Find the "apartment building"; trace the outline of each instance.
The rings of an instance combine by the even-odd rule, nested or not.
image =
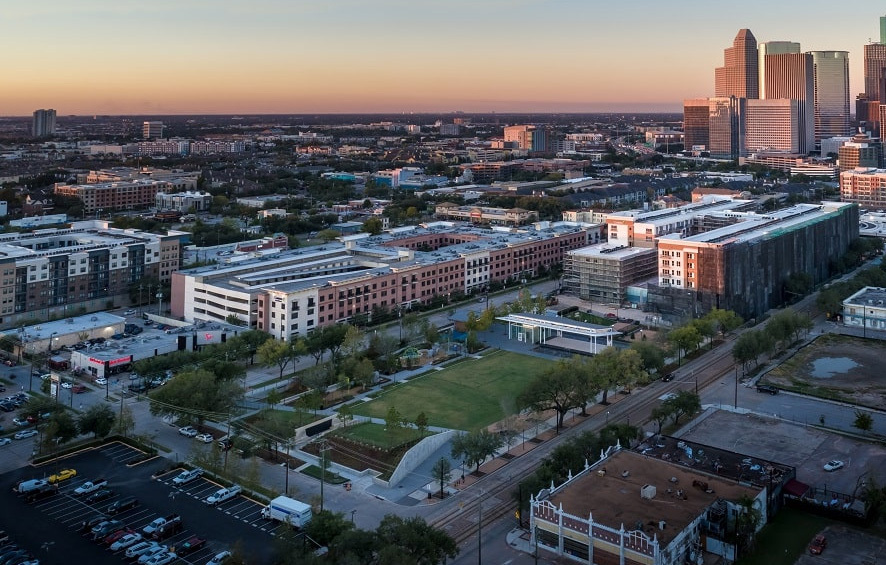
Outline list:
[[[840,172],[840,192],[842,201],[855,203],[864,208],[880,210],[886,209],[886,169],[860,167],[852,170]]]
[[[530,227],[490,230],[444,222],[437,222],[416,227],[399,228],[380,235],[359,234],[343,237],[337,243],[270,254],[234,254],[223,264],[176,273],[172,277],[172,312],[189,320],[223,320],[232,314],[253,328],[267,331],[281,340],[304,334],[318,327],[347,321],[357,315],[370,315],[377,309],[405,309],[416,303],[426,304],[440,297],[452,297],[482,290],[492,282],[520,281],[561,263],[566,252],[587,245],[592,226],[563,222],[552,223],[542,222]]]
[[[156,181],[148,179],[140,179],[132,181],[89,184],[79,184],[69,185],[61,183],[56,183],[53,190],[55,194],[78,198],[83,202],[85,214],[125,210],[133,210],[146,208],[154,206],[158,192],[171,189],[170,185],[164,181]]]
[[[473,223],[487,223],[495,225],[521,225],[537,219],[536,212],[518,208],[507,209],[501,208],[470,206],[461,206],[447,202],[436,205],[435,214],[438,218],[465,221]]]
[[[615,245],[604,243],[567,252],[564,264],[563,282],[567,290],[583,299],[597,302],[621,304],[626,300],[628,287],[656,276],[658,267],[656,250],[650,248]]]
[[[212,195],[208,193],[187,191],[186,192],[174,193],[158,192],[155,197],[155,205],[158,210],[174,210],[182,212],[187,212],[192,209],[197,212],[207,211],[212,203]]]
[[[192,191],[196,189],[200,174],[196,172],[188,172],[181,170],[173,170],[148,167],[135,168],[131,167],[113,167],[108,169],[92,170],[85,174],[77,174],[77,184],[88,184],[122,182],[144,179],[166,182],[174,191]]]
[[[172,273],[180,268],[180,241],[178,235],[162,236],[139,231],[109,228],[106,221],[73,222],[69,229],[45,229],[34,232],[0,235],[0,325],[7,327],[32,320],[65,315],[81,308],[91,311],[106,309],[109,303],[128,304],[130,284],[153,277],[168,283]]]
[[[808,274],[816,285],[831,276],[830,263],[842,255],[859,233],[859,207],[849,203],[825,202],[821,204],[802,204],[765,214],[732,212],[709,213],[704,217],[708,224],[719,227],[691,235],[675,233],[658,238],[658,290],[650,293],[649,300],[661,311],[683,310],[684,315],[694,315],[713,308],[729,309],[746,318],[758,316],[770,309],[784,304],[789,297],[784,294],[785,282],[794,274]]]

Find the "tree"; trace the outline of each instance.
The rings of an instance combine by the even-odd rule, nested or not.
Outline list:
[[[304,340],[305,350],[315,358],[315,365],[319,365],[326,351],[330,351],[330,357],[333,365],[337,365],[338,361],[338,353],[344,343],[346,335],[350,326],[339,324],[337,325],[325,326],[314,331]]]
[[[226,323],[233,326],[240,326],[244,325],[244,321],[236,314],[229,314],[225,319]]]
[[[652,409],[650,416],[652,420],[657,423],[658,429],[657,433],[660,434],[664,423],[672,416],[673,410],[671,405],[665,404],[664,403]]]
[[[318,232],[317,236],[325,242],[330,242],[341,236],[340,232],[330,229],[325,229]]]
[[[371,217],[364,222],[362,228],[362,232],[368,233],[372,235],[377,235],[381,233],[383,229],[383,223],[381,219],[375,217]]]
[[[613,347],[608,347],[593,357],[590,361],[591,378],[595,381],[598,387],[602,392],[601,404],[608,405],[608,394],[611,389],[621,382],[619,360],[620,355],[619,351]]]
[[[219,381],[214,374],[202,369],[181,373],[165,385],[152,391],[149,397],[151,401],[150,409],[152,414],[177,414],[194,418],[200,423],[211,415],[225,415],[230,413],[243,391],[235,381]]]
[[[643,369],[650,373],[659,373],[665,365],[665,353],[660,347],[647,341],[635,341],[631,343],[630,348],[635,351],[640,355]]]
[[[419,431],[422,438],[427,432],[429,424],[427,416],[424,412],[419,413],[414,422],[416,427]]]
[[[701,408],[700,399],[698,395],[690,391],[681,390],[672,396],[663,401],[662,406],[666,406],[671,412],[673,418],[674,424],[678,424],[680,419],[684,415],[695,414]]]
[[[135,428],[135,420],[132,411],[128,406],[124,405],[117,416],[113,429],[114,433],[127,437]]]
[[[387,515],[383,519],[376,530],[376,537],[380,548],[377,562],[381,565],[408,564],[439,564],[456,557],[459,550],[454,539],[443,531],[429,526],[422,517],[403,518],[393,515]]]
[[[386,414],[385,418],[386,430],[392,432],[402,426],[403,420],[402,416],[395,406],[391,406]]]
[[[82,413],[78,421],[78,427],[81,434],[92,434],[96,438],[103,438],[107,436],[113,428],[116,418],[114,411],[106,404],[97,404],[90,407]]]
[[[741,496],[737,502],[738,510],[735,519],[735,536],[740,555],[753,550],[755,537],[757,531],[762,517],[762,513],[758,506],[760,501],[745,494]]]
[[[852,426],[863,432],[868,432],[872,429],[873,425],[873,419],[870,413],[857,410],[855,413],[855,419]]]
[[[259,347],[257,353],[260,361],[263,365],[270,366],[277,366],[279,370],[279,378],[282,380],[285,368],[303,354],[305,350],[304,344],[301,339],[292,342],[272,340],[268,340]]]
[[[269,407],[273,410],[276,405],[280,403],[283,399],[282,393],[278,390],[276,388],[272,388],[267,394],[265,400]]]
[[[668,334],[667,339],[677,348],[678,356],[678,366],[681,366],[682,356],[697,348],[702,339],[701,335],[695,327],[691,325],[687,325],[673,329]]]
[[[692,320],[691,324],[698,332],[701,337],[709,339],[709,345],[710,349],[713,349],[714,339],[719,333],[719,329],[714,321],[706,317]]]
[[[323,510],[313,514],[313,515],[305,530],[309,538],[322,546],[328,546],[336,538],[344,532],[353,529],[354,525],[350,521],[346,519],[343,513],[335,512],[328,510]]]
[[[365,347],[365,333],[357,327],[352,325],[346,326],[346,327],[345,335],[342,340],[341,350],[344,357],[356,357]]]
[[[479,471],[479,467],[489,456],[493,455],[502,446],[502,439],[497,435],[484,429],[477,432],[466,434],[461,434],[454,437],[451,443],[451,454],[453,458],[464,460],[466,464],[477,466],[475,471]]]
[[[44,435],[44,446],[51,446],[54,442],[65,443],[77,437],[78,433],[78,428],[74,419],[70,413],[64,410],[56,410],[50,417]]]
[[[712,320],[715,324],[719,332],[724,335],[729,332],[739,327],[744,323],[743,319],[734,312],[730,310],[717,309],[715,308],[706,314],[705,318]]]
[[[478,337],[475,331],[469,331],[466,336],[465,347],[469,353],[474,353],[482,349],[484,345],[482,341]]]
[[[431,475],[435,481],[438,481],[440,486],[440,499],[444,499],[444,488],[445,484],[451,477],[452,466],[450,460],[442,456],[434,465],[431,471]]]
[[[566,414],[573,408],[579,407],[580,403],[576,393],[580,383],[580,378],[565,361],[558,361],[556,365],[530,381],[517,398],[517,404],[520,409],[529,409],[535,412],[542,412],[546,410],[554,410],[557,414],[557,432],[559,432]]]
[[[347,427],[354,418],[353,410],[351,404],[344,404],[338,408],[338,416],[344,427]]]

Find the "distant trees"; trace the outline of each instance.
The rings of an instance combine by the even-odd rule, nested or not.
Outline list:
[[[473,433],[463,434],[453,437],[451,444],[451,454],[454,459],[463,459],[467,465],[475,465],[478,472],[479,466],[489,457],[495,454],[496,450],[500,448],[503,443],[501,438],[498,435],[484,429]]]
[[[814,327],[811,319],[807,314],[799,313],[793,310],[783,310],[772,316],[763,329],[746,331],[737,338],[733,346],[732,353],[734,360],[742,364],[743,370],[747,371],[749,364],[753,362],[755,369],[761,355],[772,355],[775,351],[784,350]]]

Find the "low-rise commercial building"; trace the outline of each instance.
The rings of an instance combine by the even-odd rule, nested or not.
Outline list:
[[[735,529],[735,517],[741,510],[740,501],[747,499],[760,512],[759,529],[767,522],[767,488],[742,483],[673,463],[611,447],[606,455],[560,485],[542,491],[530,499],[530,528],[533,542],[540,549],[578,563],[669,565],[678,565],[700,557],[702,550],[735,558],[735,545],[728,532]]]
[[[886,330],[886,288],[872,287],[865,287],[844,300],[842,304],[843,323],[850,327],[860,327],[866,330]]]
[[[487,223],[495,225],[521,225],[534,220],[537,216],[535,212],[519,208],[510,209],[472,206],[461,206],[447,202],[436,205],[435,213],[438,218],[465,221],[473,223]]]
[[[155,197],[155,205],[158,210],[175,210],[185,213],[190,211],[201,212],[209,210],[212,203],[212,197],[211,193],[186,191],[175,193],[158,192]]]

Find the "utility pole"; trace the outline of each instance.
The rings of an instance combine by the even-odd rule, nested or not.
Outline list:
[[[324,509],[324,489],[325,477],[326,457],[326,453],[329,449],[328,442],[323,441],[322,446],[320,450],[321,456],[321,471],[320,494],[320,511],[322,512]]]
[[[478,519],[478,565],[482,565],[482,516],[483,490],[481,487],[480,494],[480,502],[478,506],[478,510],[479,514]]]
[[[735,382],[734,403],[734,408],[737,409],[738,393],[738,367],[736,364],[735,369]]]

